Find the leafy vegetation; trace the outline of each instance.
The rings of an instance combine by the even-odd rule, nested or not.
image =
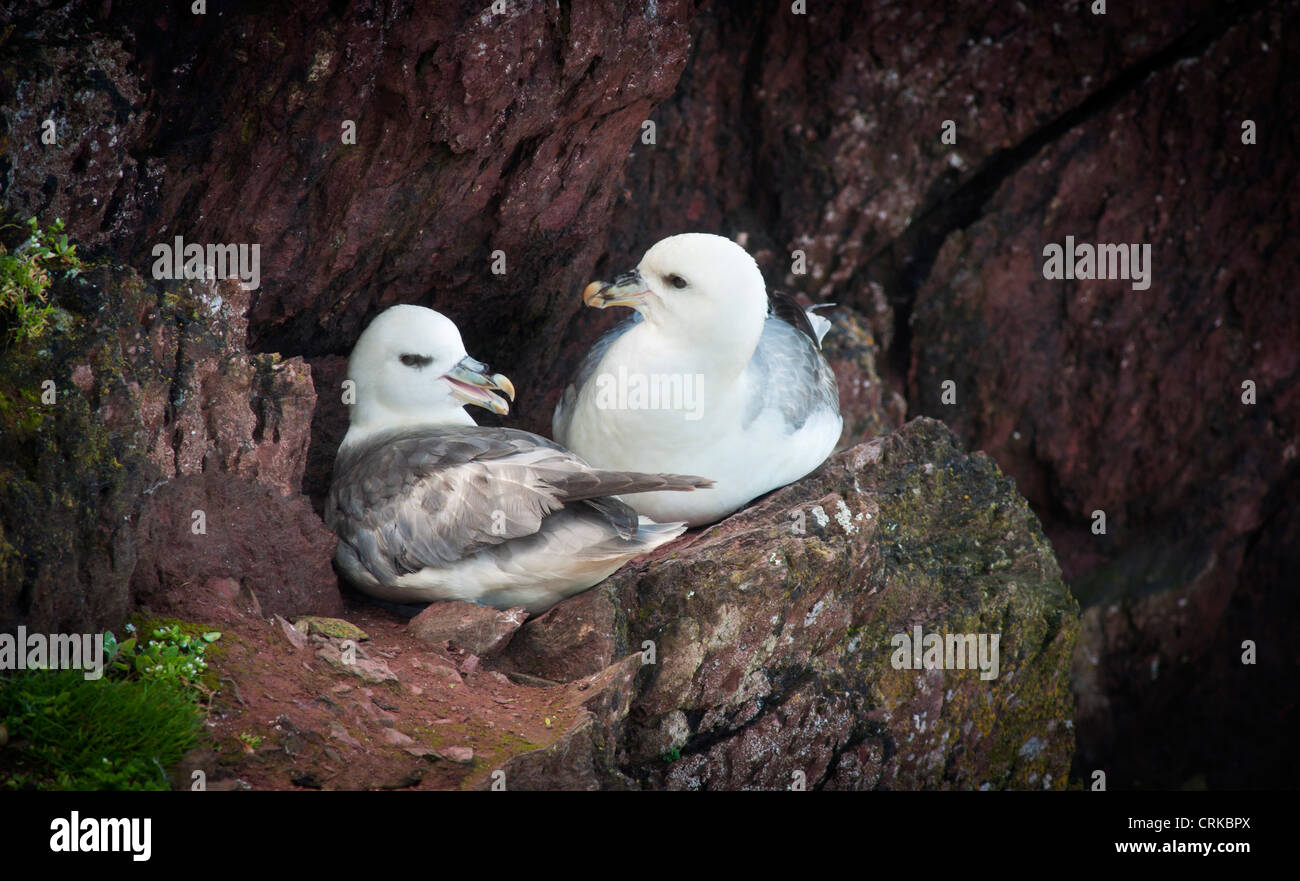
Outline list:
[[[70,279],[84,268],[74,245],[69,243],[61,219],[56,219],[46,231],[39,227],[37,219],[33,217],[26,222],[27,235],[11,252],[0,242],[0,314],[10,326],[11,339],[19,341],[36,339],[43,335],[50,325],[56,309],[50,302],[48,289],[54,273],[63,272]],[[5,224],[6,228],[23,228],[17,224]]]
[[[120,674],[136,674],[145,679],[158,679],[181,680],[205,697],[210,693],[201,680],[208,667],[203,653],[209,645],[221,637],[221,633],[186,634],[177,623],[169,623],[154,628],[150,639],[141,646],[134,635],[119,644],[112,633],[105,633],[105,651],[110,659],[109,666]],[[128,631],[134,631],[133,625],[127,624]]]
[[[186,635],[177,624],[155,627],[142,645],[134,633],[121,643],[110,633],[105,633],[105,676],[87,681],[82,670],[27,670],[0,683],[0,717],[11,741],[0,753],[0,783],[15,789],[169,789],[167,772],[199,739],[205,714],[202,702],[212,694],[200,679],[207,667],[204,652],[221,634]]]

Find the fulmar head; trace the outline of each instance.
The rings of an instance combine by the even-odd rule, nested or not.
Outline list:
[[[584,290],[584,302],[591,307],[628,306],[639,311],[647,322],[677,337],[700,343],[711,343],[720,333],[750,335],[756,345],[767,310],[767,297],[762,274],[752,257],[738,244],[722,236],[691,232],[662,239],[647,251],[636,270],[617,277],[613,283],[593,282]]]
[[[502,414],[508,412],[508,402],[493,390],[501,390],[513,401],[515,388],[505,376],[488,373],[488,366],[468,356],[457,328],[451,320],[432,309],[411,305],[395,305],[377,316],[361,335],[349,359],[348,378],[354,385],[349,430],[344,447],[378,430],[411,425],[456,425],[475,424],[463,408],[468,403]]]

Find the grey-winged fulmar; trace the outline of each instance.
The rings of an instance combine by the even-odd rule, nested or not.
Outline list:
[[[558,444],[526,431],[477,425],[463,407],[468,403],[504,415],[515,392],[509,380],[468,356],[455,323],[432,309],[398,304],[378,315],[361,335],[349,359],[348,377],[354,384],[349,429],[339,449],[325,511],[325,522],[340,537],[335,559],[343,575],[361,591],[390,602],[411,603],[457,598],[502,608],[522,606],[535,614],[600,582],[632,558],[652,550],[680,535],[687,528],[682,522],[654,523],[614,496],[652,491],[690,491],[711,486],[708,479],[678,474],[650,474],[595,468]]]

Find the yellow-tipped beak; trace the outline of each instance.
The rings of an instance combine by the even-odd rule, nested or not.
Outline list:
[[[512,403],[515,399],[516,393],[512,382],[502,374],[496,373],[491,378],[495,387],[504,392]]]
[[[639,273],[634,271],[617,278],[613,284],[600,281],[592,282],[583,291],[583,301],[587,306],[595,308],[604,308],[612,306],[624,306],[637,308],[651,293]]]
[[[451,384],[453,396],[464,403],[482,407],[500,415],[506,414],[509,410],[509,404],[493,390],[501,390],[512,402],[515,397],[515,390],[512,382],[502,374],[486,374],[487,366],[466,356],[460,363],[443,377]]]

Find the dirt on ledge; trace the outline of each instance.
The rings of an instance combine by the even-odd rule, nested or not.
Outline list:
[[[173,777],[176,788],[194,787],[194,770],[203,771],[207,789],[473,789],[491,786],[493,775],[511,756],[551,745],[577,720],[601,676],[548,686],[539,680],[524,685],[501,673],[477,667],[475,657],[452,650],[438,651],[412,636],[403,617],[360,602],[348,602],[344,619],[362,628],[370,638],[358,643],[355,671],[320,657],[343,640],[313,635],[301,649],[286,635],[285,626],[232,603],[225,615],[201,622],[223,631],[222,649],[210,663],[221,685],[208,720],[213,743],[190,752]],[[361,677],[381,678],[385,667],[394,678],[376,682]]]

